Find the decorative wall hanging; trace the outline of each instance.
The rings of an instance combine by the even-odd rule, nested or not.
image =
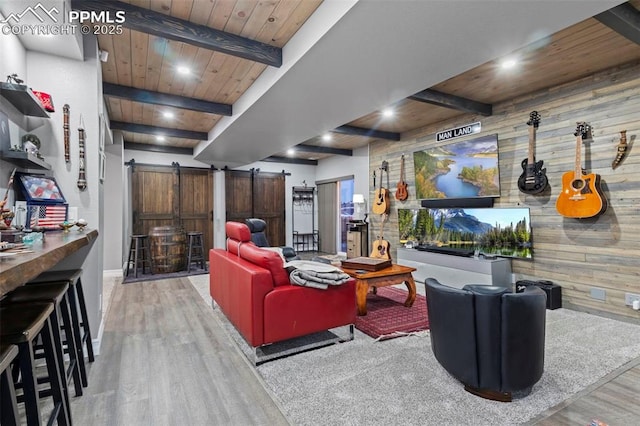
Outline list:
[[[79,136],[79,177],[77,182],[77,186],[80,191],[84,191],[87,186],[85,171],[85,133],[83,119],[81,114],[80,119],[80,127],[78,128]]]
[[[615,158],[612,164],[612,169],[616,169],[625,158],[627,154],[628,146],[626,138],[626,130],[620,131],[620,140],[617,146],[617,153]]]
[[[69,133],[69,118],[70,108],[68,104],[63,105],[63,118],[64,140],[64,153],[65,163],[69,163],[70,161]]]

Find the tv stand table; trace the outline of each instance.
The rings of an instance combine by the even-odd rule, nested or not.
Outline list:
[[[427,278],[435,278],[445,285],[460,288],[467,284],[480,284],[504,287],[512,290],[511,259],[498,257],[491,259],[466,257],[421,251],[399,247],[397,251],[397,262],[416,268],[415,278],[422,283]]]
[[[377,271],[369,271],[350,269],[342,269],[347,274],[356,279],[356,292],[357,312],[359,316],[363,316],[367,314],[366,299],[369,289],[374,288],[388,286],[404,283],[407,287],[409,293],[403,306],[411,307],[416,299],[416,286],[412,274],[416,268],[395,264],[391,266]]]

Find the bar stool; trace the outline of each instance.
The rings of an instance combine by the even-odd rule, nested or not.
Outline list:
[[[139,265],[142,267],[142,273],[145,274],[145,266],[148,266],[150,271],[152,272],[151,262],[151,258],[148,240],[148,235],[132,235],[131,237],[130,246],[125,276],[129,276],[130,266],[133,261],[134,278],[137,277]]]
[[[79,368],[80,361],[77,356],[82,356],[82,351],[78,352],[76,348],[77,340],[74,335],[69,303],[69,283],[65,282],[31,285],[17,288],[11,292],[0,302],[0,306],[11,304],[39,302],[46,302],[53,303],[54,307],[52,322],[54,338],[60,343],[57,355],[60,369],[64,379],[64,388],[68,398],[68,383],[73,380],[76,396],[82,396],[82,383]],[[60,333],[61,328],[64,330],[69,356],[69,363],[66,369],[63,354],[64,342]],[[62,318],[62,328],[60,324],[60,318]]]
[[[22,384],[26,418],[28,426],[41,426],[41,410],[38,390],[34,357],[34,348],[38,336],[42,337],[43,346],[53,402],[53,409],[47,423],[51,425],[55,418],[58,425],[63,426],[72,425],[69,402],[65,397],[62,377],[58,366],[56,342],[53,336],[53,329],[52,322],[54,307],[52,303],[35,302],[30,304],[24,304],[20,303],[0,305],[0,336],[3,343],[16,345],[19,350],[17,361],[19,366]]]
[[[0,410],[0,424],[5,425],[16,425],[20,424],[15,388],[11,374],[11,365],[17,357],[19,352],[18,347],[14,345],[9,345],[4,343],[0,343],[0,397],[1,401]]]
[[[195,261],[200,268],[207,271],[207,267],[204,255],[203,240],[203,232],[187,232],[188,240],[188,250],[187,267],[187,271],[191,271],[191,263]]]
[[[86,347],[88,361],[93,363],[95,359],[93,351],[92,340],[81,277],[82,275],[82,269],[75,269],[73,270],[51,271],[44,272],[34,279],[30,281],[27,285],[55,283],[63,281],[69,283],[69,303],[71,314],[73,333],[75,340],[75,348],[78,354],[78,363],[83,387],[87,387],[88,383],[84,353],[84,347]]]

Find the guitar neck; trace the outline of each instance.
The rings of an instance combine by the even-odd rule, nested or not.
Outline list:
[[[404,155],[402,155],[401,160],[400,180],[404,182],[405,178],[404,177],[404,165],[405,167],[404,160]]]
[[[581,159],[582,134],[583,133],[579,132],[578,131],[578,134],[576,138],[576,153],[575,162],[574,175],[574,179],[578,179],[582,174]]]
[[[536,136],[535,127],[533,125],[529,127],[529,136],[528,157],[528,164],[531,165],[534,163],[534,149]]]

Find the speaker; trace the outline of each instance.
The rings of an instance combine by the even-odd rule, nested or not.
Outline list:
[[[421,206],[424,208],[472,208],[493,207],[494,198],[490,197],[475,197],[471,198],[454,198],[432,199],[421,200]]]
[[[546,308],[550,310],[554,310],[562,307],[562,302],[561,287],[548,280],[530,281],[532,280],[520,280],[516,282],[516,292],[523,292],[526,287],[532,285],[541,288],[545,292],[547,297],[547,301]]]

